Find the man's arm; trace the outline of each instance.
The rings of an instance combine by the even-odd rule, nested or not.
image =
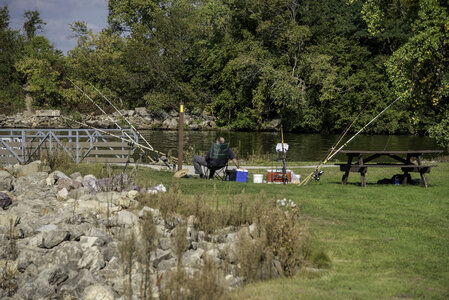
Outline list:
[[[236,158],[235,158],[231,160],[233,161],[233,162],[237,168],[241,168],[240,167]]]
[[[239,164],[231,148],[229,148],[229,157],[233,162],[237,168],[240,168]]]

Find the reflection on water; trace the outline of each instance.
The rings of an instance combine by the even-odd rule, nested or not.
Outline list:
[[[206,152],[216,137],[220,135],[230,142],[233,149],[239,149],[236,155],[245,157],[249,153],[256,152],[264,154],[274,152],[276,143],[281,141],[280,133],[276,132],[240,132],[186,131],[184,134],[184,149],[192,148]],[[389,136],[383,135],[359,135],[344,149],[349,150],[437,150],[439,148],[433,140],[428,137],[418,136],[394,135]],[[339,135],[306,134],[296,133],[284,133],[284,141],[289,144],[290,148],[287,154],[288,161],[319,161],[324,157],[329,149],[337,139]],[[178,141],[178,133],[175,131],[143,131],[141,132],[154,148],[160,151],[165,152],[171,151],[172,155],[177,155]],[[337,155],[335,158],[342,160],[346,158],[342,155]],[[353,135],[350,135],[346,138],[348,139]]]

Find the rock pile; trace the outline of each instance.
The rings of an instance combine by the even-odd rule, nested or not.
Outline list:
[[[178,112],[174,110],[167,112],[163,110],[149,110],[144,107],[139,107],[134,110],[122,110],[120,113],[116,112],[111,115],[102,115],[94,116],[90,114],[85,114],[78,116],[77,120],[90,126],[97,128],[112,129],[117,127],[111,120],[111,118],[116,121],[120,119],[120,114],[127,118],[137,129],[144,130],[154,129],[169,130],[176,130],[178,127]],[[68,121],[61,114],[59,110],[40,110],[33,114],[27,113],[20,113],[10,116],[0,115],[0,128],[80,128],[80,124]],[[217,118],[197,108],[190,111],[186,108],[184,118],[185,128],[189,130],[214,130],[218,128],[216,124]],[[281,123],[281,119],[274,119],[272,120],[266,120],[261,126],[260,130],[271,131],[277,131]]]
[[[165,187],[160,185],[150,189],[139,189],[124,173],[110,179],[98,179],[91,175],[81,176],[80,172],[68,176],[61,172],[33,172],[22,177],[15,174],[25,174],[17,166],[9,171],[0,170],[0,188],[10,195],[12,202],[5,210],[0,210],[0,298],[11,296],[18,299],[112,299],[124,297],[127,279],[132,278],[132,291],[138,298],[145,269],[149,270],[152,296],[158,297],[159,287],[165,285],[165,274],[177,269],[179,255],[177,251],[176,234],[182,223],[185,230],[185,245],[182,255],[181,265],[187,274],[193,274],[203,267],[206,257],[225,271],[222,284],[228,288],[235,287],[243,281],[236,273],[236,250],[239,234],[251,236],[255,229],[254,225],[239,229],[232,227],[224,228],[214,234],[208,235],[196,229],[196,217],[183,218],[175,215],[164,219],[159,210],[139,205],[139,194],[165,192]],[[151,243],[155,245],[154,250],[142,254],[141,246],[148,238],[144,225],[149,216],[155,229]],[[132,247],[126,244],[135,242],[137,246],[131,256],[131,266],[124,267],[126,259],[126,247]],[[147,253],[151,254],[147,266],[137,257],[145,257]],[[127,270],[133,275],[129,277],[123,270]],[[135,241],[128,240],[130,236],[135,237]]]
[[[121,114],[127,118],[137,129],[155,129],[176,130],[178,127],[178,112],[173,110],[169,112],[161,110],[149,110],[144,107],[140,107],[133,110],[121,110],[120,114],[116,112],[110,116],[104,115],[93,116],[89,114],[81,115],[80,122],[85,123],[93,127],[100,128],[114,128],[117,126],[109,119],[119,120]],[[0,128],[7,128],[79,128],[81,124],[71,123],[62,117],[59,110],[51,110],[47,111],[38,111],[34,114],[24,113],[19,113],[13,116],[0,115]],[[185,127],[191,130],[211,130],[216,129],[216,118],[199,109],[195,109],[190,112],[186,111],[184,117]]]

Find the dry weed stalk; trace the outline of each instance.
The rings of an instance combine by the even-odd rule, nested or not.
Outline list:
[[[122,268],[123,274],[128,276],[124,283],[125,295],[127,299],[132,299],[133,294],[132,283],[132,272],[135,254],[137,249],[136,244],[136,239],[134,231],[131,229],[129,233],[122,232],[121,239],[119,243],[119,247],[120,255],[122,263]]]
[[[152,213],[147,211],[144,215],[141,224],[141,239],[140,250],[138,253],[139,259],[143,266],[143,274],[142,278],[140,294],[142,299],[152,299],[152,293],[151,270],[151,254],[156,252],[157,243],[158,239],[158,234],[156,229],[156,225],[154,222]]]

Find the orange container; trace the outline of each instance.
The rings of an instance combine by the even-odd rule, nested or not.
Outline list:
[[[267,182],[283,182],[283,176],[282,171],[270,170],[268,170],[267,173]],[[291,182],[291,171],[289,170],[286,171],[286,176],[287,182]]]

